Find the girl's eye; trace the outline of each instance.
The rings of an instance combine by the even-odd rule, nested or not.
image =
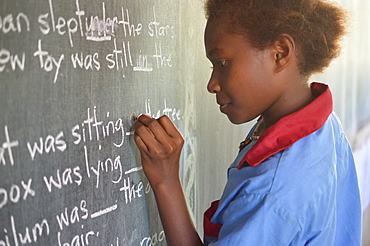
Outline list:
[[[218,64],[222,67],[224,67],[225,66],[227,61],[225,60],[220,60],[215,63]],[[209,67],[212,69],[214,69],[214,66]]]
[[[222,67],[225,66],[226,62],[226,60],[221,60],[216,62],[222,66]]]

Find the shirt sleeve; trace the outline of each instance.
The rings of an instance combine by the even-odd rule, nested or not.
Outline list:
[[[233,200],[222,213],[221,219],[218,223],[222,225],[219,235],[218,240],[211,243],[209,245],[217,246],[222,245],[236,245],[240,246],[261,245],[267,245],[271,246],[278,245],[298,245],[301,228],[298,222],[290,215],[288,211],[284,211],[282,207],[278,206],[278,201],[268,194],[266,195],[253,194],[249,195],[243,195]]]

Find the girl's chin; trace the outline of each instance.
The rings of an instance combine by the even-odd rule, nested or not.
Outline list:
[[[236,125],[245,123],[247,121],[243,121],[234,117],[233,117],[230,115],[226,114],[228,118],[231,123],[236,124]]]
[[[256,117],[257,119],[257,116],[249,119],[247,118],[234,117],[234,115],[226,113],[225,113],[227,116],[230,122],[237,125],[246,123],[251,121],[255,119]]]

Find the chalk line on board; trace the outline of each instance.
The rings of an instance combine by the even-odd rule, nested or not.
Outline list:
[[[105,209],[100,210],[92,214],[91,213],[91,218],[95,218],[108,213],[113,211],[117,209],[118,205],[117,207],[117,204],[114,205],[109,207]]]
[[[135,172],[142,170],[142,166],[138,166],[140,167],[136,167],[129,170],[125,172],[125,175]]]

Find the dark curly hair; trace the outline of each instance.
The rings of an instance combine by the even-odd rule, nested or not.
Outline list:
[[[325,68],[329,66],[330,62],[340,54],[341,47],[340,42],[346,31],[347,17],[347,13],[338,5],[332,2],[324,0],[207,0],[205,4],[206,16],[209,22],[227,22],[230,26],[229,30],[233,33],[244,35],[254,47],[263,50],[273,43],[280,34],[288,34],[293,38],[298,48],[299,69],[301,74],[307,76],[313,74],[322,72]]]

